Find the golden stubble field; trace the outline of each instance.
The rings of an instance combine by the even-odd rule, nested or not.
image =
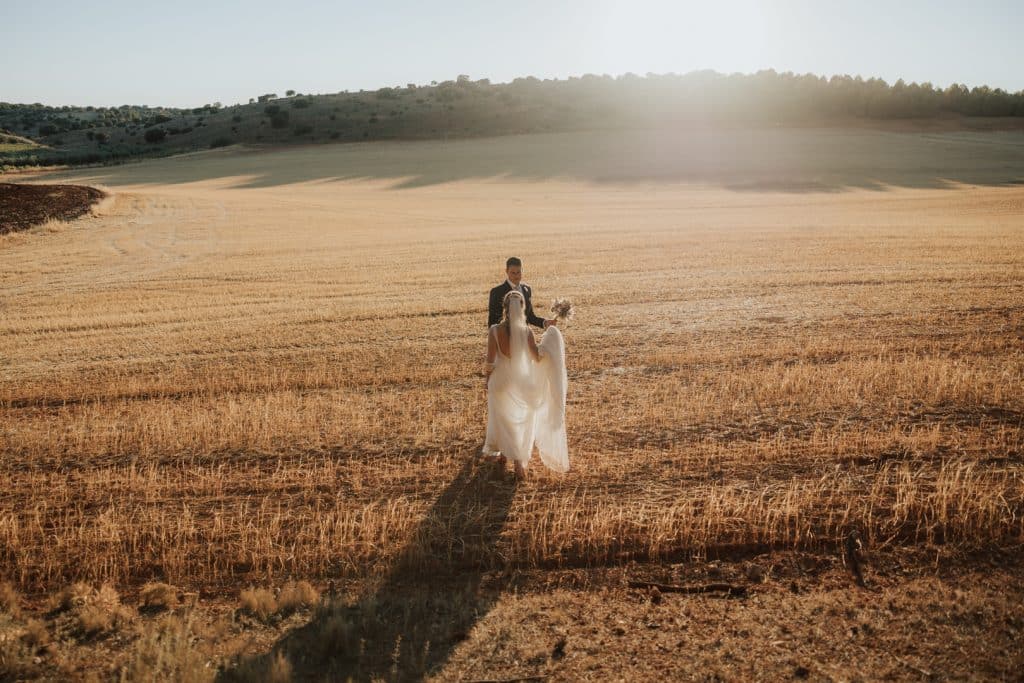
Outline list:
[[[76,581],[113,586],[133,597],[146,582],[163,581],[199,597],[235,596],[240,588],[302,578],[323,588],[375,581],[378,603],[417,576],[471,582],[471,616],[452,620],[470,645],[441,647],[428,626],[416,640],[416,608],[367,623],[322,606],[315,640],[332,643],[319,659],[348,672],[338,661],[374,661],[359,630],[374,631],[392,668],[357,670],[356,678],[430,670],[459,679],[478,665],[489,611],[509,610],[499,592],[482,601],[481,584],[494,574],[539,576],[687,565],[719,559],[740,562],[781,552],[835,557],[853,531],[875,559],[903,552],[956,559],[1017,552],[1024,541],[1024,247],[1024,190],[1021,186],[852,182],[827,188],[787,171],[699,182],[662,172],[608,180],[571,171],[547,179],[512,172],[402,176],[401,167],[446,169],[458,161],[435,142],[300,149],[274,153],[229,151],[60,176],[100,184],[113,193],[91,219],[3,239],[0,250],[0,575],[27,596],[52,594]],[[477,374],[485,349],[486,296],[510,254],[521,256],[539,308],[555,297],[571,297],[579,311],[568,328],[570,474],[557,477],[535,463],[529,482],[517,486],[474,460],[486,426],[484,382]],[[558,652],[532,664],[514,658],[519,676],[563,665]],[[464,155],[480,154],[505,141],[450,143]],[[268,665],[301,672],[306,664],[294,659]],[[515,600],[556,600],[544,588]],[[907,676],[924,665],[888,663]],[[624,658],[613,677],[637,668]],[[568,677],[602,676],[569,667]]]

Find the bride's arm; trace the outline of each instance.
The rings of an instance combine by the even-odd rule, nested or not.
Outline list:
[[[493,327],[488,330],[488,340],[486,361],[484,365],[483,374],[486,376],[492,373],[495,363],[497,348],[497,342],[494,328]]]
[[[539,350],[532,332],[528,331],[527,334],[527,339],[530,353],[534,360],[539,362],[541,357]]]

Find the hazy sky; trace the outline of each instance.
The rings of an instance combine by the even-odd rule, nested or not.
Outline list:
[[[751,73],[765,68],[830,75],[838,73],[933,83],[943,88],[952,82],[999,87],[1013,91],[1024,90],[1024,0],[899,0],[780,0],[776,2],[745,0],[512,1],[472,0],[323,2],[296,0],[196,1],[105,0],[101,2],[0,0],[0,102],[93,105],[141,104],[190,107],[218,101],[229,105],[268,92],[324,93],[454,79],[459,73],[503,83],[526,74],[546,78],[595,73],[682,73],[699,69]]]

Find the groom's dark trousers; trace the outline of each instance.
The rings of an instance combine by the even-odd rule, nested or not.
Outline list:
[[[502,317],[502,306],[504,297],[512,288],[508,280],[490,290],[489,305],[488,327],[500,322]],[[544,330],[544,319],[534,313],[531,300],[532,294],[530,287],[522,282],[520,286],[525,302],[526,322]]]

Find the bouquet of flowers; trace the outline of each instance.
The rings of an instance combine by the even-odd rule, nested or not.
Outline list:
[[[551,307],[551,311],[555,318],[560,322],[567,322],[571,319],[575,311],[572,303],[569,299],[562,298],[554,300]]]

